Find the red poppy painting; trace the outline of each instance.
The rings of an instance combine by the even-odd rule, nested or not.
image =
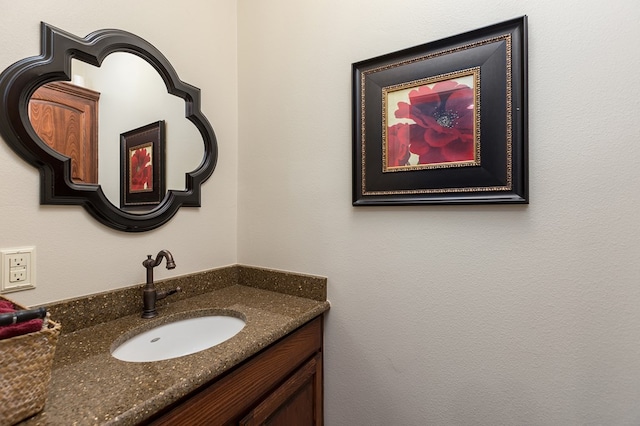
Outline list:
[[[152,208],[160,203],[165,194],[164,169],[165,160],[164,156],[165,138],[165,121],[158,121],[121,134],[121,204],[120,208],[137,211]]]
[[[436,204],[479,204],[489,203],[528,204],[528,150],[527,16],[513,19],[360,61],[352,64],[352,159],[352,205],[357,206],[390,206]]]
[[[424,167],[454,165],[475,164],[477,155],[475,132],[477,105],[474,94],[474,79],[472,74],[461,78],[447,79],[428,84],[421,84],[386,92],[388,114],[385,145],[385,171],[411,170]]]
[[[135,147],[129,150],[130,160],[130,174],[129,189],[131,192],[150,191],[153,187],[153,168],[152,157],[153,147],[151,143],[141,147]]]

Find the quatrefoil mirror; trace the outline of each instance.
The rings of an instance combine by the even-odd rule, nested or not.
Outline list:
[[[99,30],[81,38],[42,22],[41,27],[41,54],[18,61],[0,73],[0,135],[17,154],[40,171],[40,204],[81,205],[100,222],[114,229],[131,232],[147,231],[163,225],[175,215],[180,207],[201,207],[200,186],[213,174],[218,154],[216,138],[211,125],[200,109],[200,90],[180,80],[174,68],[163,54],[151,44],[134,34],[114,29]]]

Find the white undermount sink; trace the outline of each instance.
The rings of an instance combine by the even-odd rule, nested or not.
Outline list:
[[[184,319],[164,324],[138,334],[118,345],[111,352],[112,356],[122,361],[137,362],[150,362],[175,358],[195,353],[217,345],[231,338],[241,331],[245,325],[245,321],[234,316],[222,315],[207,315],[193,318]]]

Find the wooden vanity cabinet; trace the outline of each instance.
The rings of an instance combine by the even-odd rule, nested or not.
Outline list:
[[[146,424],[157,425],[208,425],[240,425],[244,426],[261,425],[277,425],[290,426],[323,425],[323,420],[322,315],[289,334],[179,403]]]

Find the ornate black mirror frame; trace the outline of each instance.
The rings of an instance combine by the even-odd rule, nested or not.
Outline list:
[[[41,27],[41,55],[19,60],[0,74],[0,133],[12,149],[26,161],[39,169],[41,177],[40,204],[81,205],[100,222],[114,229],[130,232],[147,231],[161,226],[173,217],[181,206],[200,207],[200,186],[214,171],[218,154],[216,138],[212,127],[200,109],[200,89],[181,81],[169,61],[152,45],[138,36],[121,30],[107,29],[92,32],[83,39],[42,22]],[[168,190],[160,204],[152,210],[144,213],[131,213],[120,209],[108,201],[99,184],[76,184],[71,181],[71,159],[53,150],[37,135],[30,122],[28,110],[30,98],[38,87],[52,81],[71,81],[71,62],[74,58],[98,67],[107,56],[115,52],[127,52],[137,55],[149,63],[161,76],[169,93],[183,99],[185,103],[185,117],[195,125],[202,136],[204,144],[204,157],[196,170],[185,174],[185,190]]]

